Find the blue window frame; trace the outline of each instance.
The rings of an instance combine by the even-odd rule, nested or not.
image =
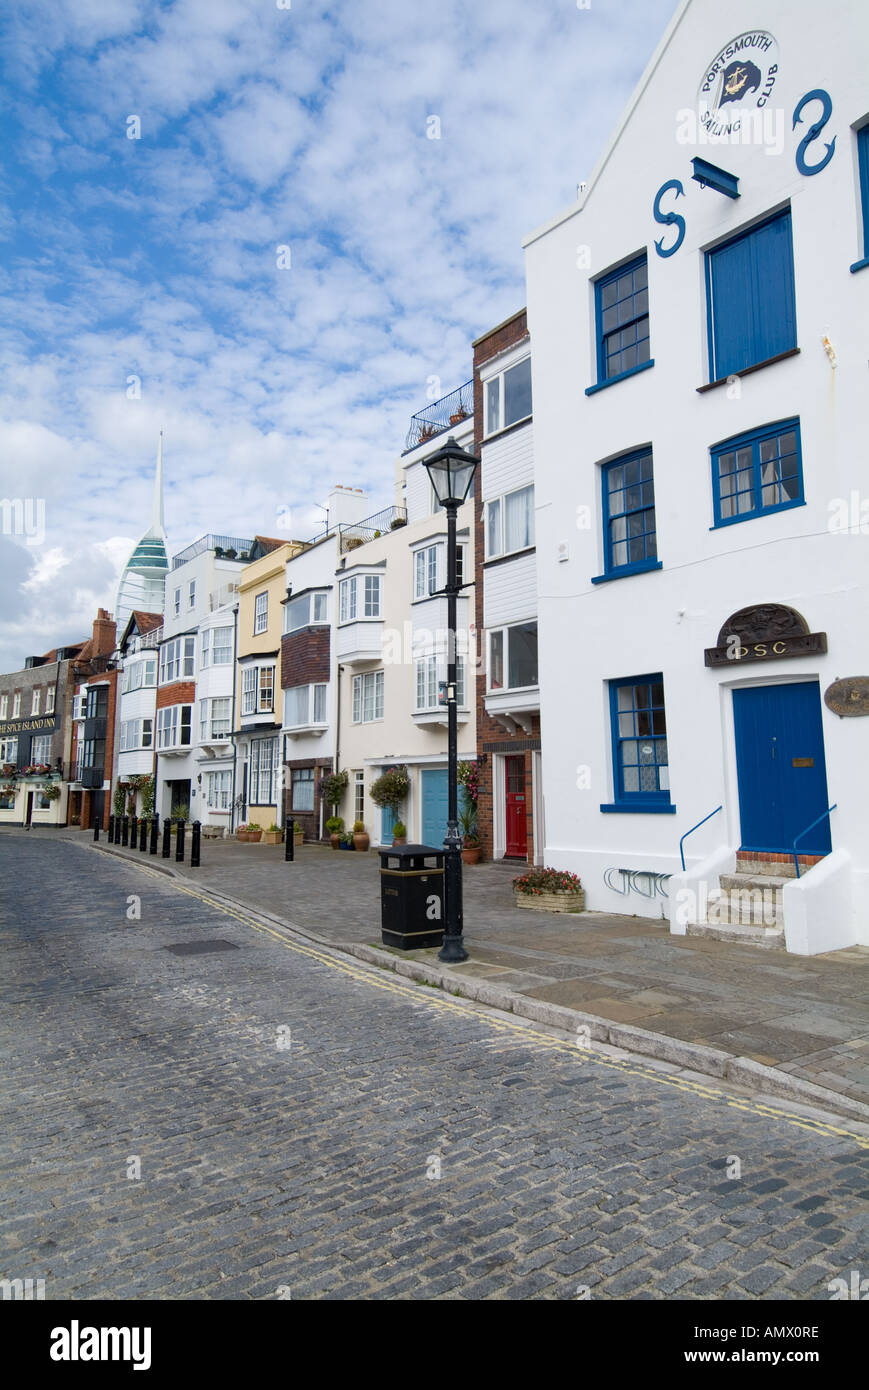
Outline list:
[[[796,347],[796,322],[791,217],[789,209],[706,253],[707,304],[710,380],[717,381],[738,373]]]
[[[598,385],[617,379],[652,363],[650,358],[647,259],[646,254],[595,281],[597,341],[597,377]]]
[[[648,448],[614,459],[602,468],[602,509],[604,552],[604,574],[593,579],[593,583],[661,567],[657,552],[652,450]]]
[[[675,811],[670,800],[667,738],[663,678],[660,673],[609,682],[612,729],[615,803],[601,806],[601,811],[642,810]]]
[[[767,426],[726,440],[711,449],[711,456],[715,527],[726,525],[804,504],[799,420],[795,418]]]
[[[869,265],[869,122],[857,132],[857,143],[859,190],[862,214],[863,256],[849,268],[852,273]]]

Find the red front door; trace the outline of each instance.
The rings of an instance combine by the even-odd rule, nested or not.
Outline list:
[[[505,855],[512,857],[527,858],[525,780],[524,755],[516,755],[505,758],[506,810],[506,840]]]

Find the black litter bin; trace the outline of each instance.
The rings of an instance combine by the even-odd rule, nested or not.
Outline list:
[[[430,845],[399,845],[380,851],[381,871],[382,944],[405,950],[440,947],[443,943],[444,901],[444,852]]]

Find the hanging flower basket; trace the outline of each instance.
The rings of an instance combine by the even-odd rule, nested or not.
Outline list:
[[[578,876],[566,871],[540,868],[531,870],[513,880],[515,906],[531,910],[578,913],[585,909],[585,893]]]
[[[406,765],[398,765],[388,769],[371,784],[370,795],[375,804],[382,808],[389,808],[395,813],[406,799],[409,791],[409,778]]]

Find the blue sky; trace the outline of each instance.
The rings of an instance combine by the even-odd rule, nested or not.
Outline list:
[[[418,0],[343,0],[331,5],[288,0],[6,0],[2,28],[0,263],[0,487],[3,496],[45,499],[45,538],[38,544],[0,534],[0,670],[17,669],[25,655],[87,634],[97,604],[113,607],[117,573],[147,522],[157,436],[164,429],[167,530],[172,551],[206,531],[275,534],[289,507],[292,534],[306,538],[319,528],[319,503],[335,482],[368,490],[372,512],[391,502],[394,470],[411,414],[425,405],[428,378],[439,377],[444,394],[471,376],[471,340],[524,304],[522,236],[574,200],[577,182],[588,176],[675,7],[675,0],[539,0],[422,3]],[[278,269],[277,247],[290,246],[291,267]],[[440,139],[428,139],[432,115],[440,120]]]

